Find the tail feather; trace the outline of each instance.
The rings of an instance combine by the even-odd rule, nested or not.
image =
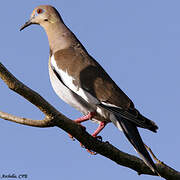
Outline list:
[[[120,116],[115,115],[115,116],[121,127],[125,135],[132,145],[133,145],[135,149],[139,154],[142,158],[145,163],[150,167],[153,172],[159,175],[159,174],[155,165],[146,148],[145,147],[140,135],[136,126],[131,122]]]
[[[145,117],[139,113],[138,112],[138,117],[137,118],[142,122],[144,122],[143,125],[146,125],[146,128],[154,132],[157,132],[158,126],[155,124],[156,123],[151,120]],[[138,126],[143,128],[145,127],[143,126]]]
[[[157,132],[158,126],[151,120],[147,118],[140,114],[138,110],[134,108],[132,109],[125,110],[118,107],[114,107],[105,105],[103,104],[98,105],[106,109],[114,114],[118,115],[116,116],[122,116],[120,117],[127,119],[125,120],[130,121],[135,125],[142,128],[148,129],[154,132]]]

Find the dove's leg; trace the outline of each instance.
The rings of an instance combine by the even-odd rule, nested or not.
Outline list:
[[[102,141],[102,137],[101,136],[97,136],[103,129],[106,125],[108,123],[104,122],[100,122],[100,124],[99,124],[97,129],[96,129],[92,135],[93,137],[98,139]],[[80,124],[80,123],[84,122],[93,118],[95,114],[95,112],[89,112],[88,114],[73,121],[75,122]],[[96,153],[88,149],[87,150],[89,153],[95,155],[93,154],[97,154]],[[68,134],[70,138],[72,138],[74,140],[73,136],[69,134]],[[79,144],[83,147],[84,147],[82,143]],[[85,128],[84,125],[83,127]]]
[[[74,121],[74,122],[79,123],[92,119],[95,114],[95,112],[89,112],[88,114],[75,120]]]
[[[92,136],[96,138],[97,136],[103,129],[106,125],[108,123],[104,122],[100,122],[99,126],[98,127],[94,132],[92,135]]]
[[[89,112],[88,114],[73,121],[79,124],[88,120],[92,119],[95,114],[95,112]],[[68,134],[71,139],[74,140],[73,136],[70,134]],[[81,126],[85,128],[85,127],[81,125]]]

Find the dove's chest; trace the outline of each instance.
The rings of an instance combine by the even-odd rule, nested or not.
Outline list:
[[[70,76],[69,76],[67,72],[61,71],[58,72],[54,71],[51,65],[52,61],[53,61],[53,57],[51,57],[51,58],[49,61],[49,74],[51,83],[54,90],[59,97],[68,104],[75,108],[84,114],[86,114],[91,111],[94,111],[95,109],[95,105],[93,108],[91,104],[89,104],[84,98],[88,99],[84,92],[76,86],[73,82],[73,78]],[[82,97],[77,94],[79,92],[82,96],[84,97]]]

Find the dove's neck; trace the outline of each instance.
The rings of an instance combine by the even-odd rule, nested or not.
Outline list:
[[[67,28],[65,24],[61,22],[55,22],[57,23],[53,23],[43,26],[45,30],[48,37],[49,45],[52,52],[56,52],[56,51],[68,48],[73,44],[76,39],[71,31]]]

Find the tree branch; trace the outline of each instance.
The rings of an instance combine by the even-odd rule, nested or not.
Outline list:
[[[44,128],[45,127],[51,127],[55,125],[51,124],[51,119],[50,119],[47,117],[46,117],[42,120],[34,120],[26,118],[18,117],[4,112],[0,111],[0,118],[6,120],[21,124],[31,126]]]
[[[139,174],[144,174],[155,175],[145,164],[142,160],[132,155],[123,152],[119,150],[108,142],[103,142],[99,141],[86,132],[85,129],[71,120],[58,111],[42,97],[37,93],[23,84],[23,83],[18,80],[0,63],[0,78],[7,84],[9,88],[22,96],[38,108],[45,114],[45,118],[41,120],[33,120],[31,119],[18,117],[4,112],[0,112],[0,118],[21,124],[38,127],[51,127],[56,126],[62,129],[73,136],[87,148],[92,150],[108,158],[120,165],[125,166],[134,170]],[[161,175],[165,179],[171,180],[180,179],[180,172],[177,171],[159,161],[156,164],[158,170]]]

